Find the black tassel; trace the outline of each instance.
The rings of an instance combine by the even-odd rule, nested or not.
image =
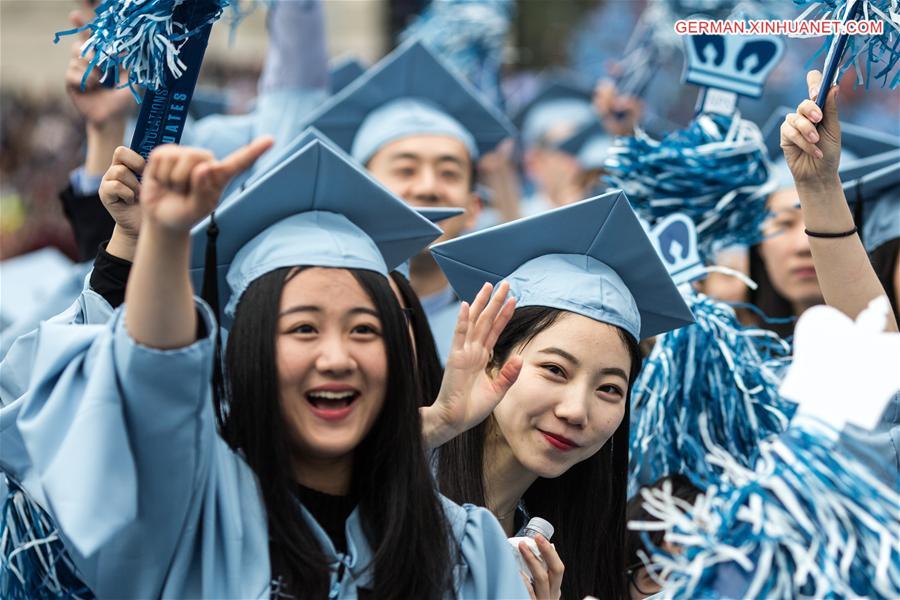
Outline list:
[[[210,216],[210,223],[207,229],[207,239],[201,296],[210,307],[215,317],[218,326],[221,322],[219,307],[217,241],[219,230],[213,211]],[[224,431],[226,411],[225,406],[225,390],[222,358],[221,327],[215,337],[214,360],[212,378],[213,403],[217,420],[220,430]]]

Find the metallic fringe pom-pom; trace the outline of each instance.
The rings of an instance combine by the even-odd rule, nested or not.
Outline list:
[[[900,495],[834,444],[834,431],[805,416],[797,418],[786,432],[760,444],[756,462],[749,468],[723,450],[714,450],[707,459],[723,471],[719,484],[709,487],[692,505],[672,496],[670,488],[643,490],[644,507],[656,520],[629,523],[631,530],[664,532],[668,551],[654,547],[647,534],[641,534],[652,556],[643,556],[657,578],[664,579],[666,597],[703,598],[737,597],[778,599],[859,597],[892,599],[900,597]]]
[[[7,479],[8,490],[0,515],[0,598],[7,600],[29,600],[43,598],[55,598],[69,600],[84,600],[94,598],[93,594],[81,580],[59,537],[57,528],[46,513],[38,506],[12,481]]]
[[[82,56],[94,54],[84,76],[84,82],[94,67],[102,73],[101,81],[113,77],[117,86],[129,85],[137,96],[137,87],[156,91],[163,87],[167,71],[177,78],[183,74],[186,67],[179,57],[181,48],[188,39],[199,34],[202,29],[219,18],[226,7],[231,6],[237,20],[245,14],[240,8],[238,0],[106,0],[96,8],[96,18],[84,27],[58,32],[54,40],[55,44],[63,36],[90,30],[91,36],[82,47]],[[190,28],[173,17],[176,9],[187,2],[196,3],[197,9],[203,9],[203,18]],[[127,72],[127,82],[119,82],[120,70]]]
[[[515,10],[515,3],[510,0],[433,0],[423,13],[402,34],[402,39],[417,37],[456,68],[472,84],[496,104],[502,105],[503,99],[500,87],[500,75],[506,39]]]
[[[741,326],[731,306],[692,292],[688,300],[697,322],[659,336],[632,390],[629,497],[640,487],[669,474],[684,474],[702,489],[719,478],[720,467],[707,461],[707,455],[714,450],[728,452],[738,464],[747,467],[753,464],[761,440],[786,430],[796,406],[779,395],[778,388],[790,359],[790,345],[772,331]]]
[[[701,256],[710,263],[719,250],[737,244],[752,245],[761,239],[760,227],[766,216],[765,201],[774,186],[769,180],[766,152],[759,129],[751,122],[741,119],[739,115],[729,116],[700,114],[687,129],[670,133],[658,142],[640,130],[632,137],[619,138],[610,150],[605,165],[612,185],[624,190],[636,211],[651,224],[675,212],[685,213],[696,225]]]
[[[864,83],[867,89],[872,78],[881,81],[881,86],[895,89],[900,83],[900,0],[856,0],[862,4],[858,13],[859,19],[883,22],[883,32],[879,35],[849,35],[840,70],[841,75],[851,68],[855,68],[857,84]],[[839,19],[844,13],[848,4],[847,0],[793,0],[796,5],[805,9],[797,20],[810,20]],[[831,45],[832,37],[828,37],[814,59],[826,54]]]

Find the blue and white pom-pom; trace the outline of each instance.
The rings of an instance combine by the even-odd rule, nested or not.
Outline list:
[[[657,520],[629,523],[630,529],[642,531],[666,531],[664,540],[670,552],[653,546],[646,534],[643,541],[653,556],[641,556],[657,579],[664,582],[665,597],[706,598],[736,597],[780,599],[861,597],[893,599],[900,597],[900,494],[883,483],[858,462],[845,456],[831,441],[833,432],[814,420],[801,417],[782,435],[760,443],[756,463],[749,468],[723,450],[712,451],[707,459],[722,471],[722,478],[691,505],[671,495],[671,489],[643,490],[644,508]]]
[[[85,81],[92,68],[97,68],[102,73],[101,80],[115,76],[117,85],[128,85],[134,90],[142,88],[154,91],[163,87],[167,71],[177,78],[182,75],[186,67],[179,57],[181,48],[187,40],[199,34],[205,26],[219,19],[225,7],[232,6],[236,20],[246,13],[241,12],[239,0],[106,0],[96,8],[96,18],[83,27],[57,33],[53,42],[58,42],[62,36],[75,34],[90,29],[91,37],[82,45],[82,56],[93,55],[84,77]],[[175,10],[188,2],[194,4],[203,14],[189,26],[178,21],[174,16]],[[128,82],[117,81],[121,70],[127,72]]]
[[[842,76],[850,68],[855,68],[857,84],[865,84],[867,89],[872,78],[881,81],[881,85],[894,89],[900,84],[900,0],[855,0],[861,4],[858,14],[860,19],[883,23],[883,33],[876,35],[850,35],[839,72]],[[846,0],[794,0],[794,4],[805,9],[796,20],[840,20],[850,2]],[[831,45],[832,37],[828,37],[817,55],[824,55]]]
[[[515,10],[515,3],[510,0],[433,0],[423,13],[403,32],[401,39],[417,37],[456,67],[467,79],[493,102],[500,105],[503,99],[500,87],[500,73],[506,39]]]
[[[0,513],[0,598],[7,600],[29,600],[37,598],[57,598],[69,600],[84,600],[94,598],[93,594],[77,575],[77,571],[59,537],[58,530],[48,515],[23,492],[14,482],[7,480],[8,491]]]
[[[754,463],[761,440],[785,430],[794,412],[794,404],[781,398],[778,389],[790,360],[790,345],[772,331],[742,326],[731,306],[691,291],[686,298],[695,317],[696,323],[659,336],[632,390],[629,496],[633,495],[639,486],[651,483],[666,475],[682,473],[703,489],[719,477],[720,466],[708,462],[707,455],[714,450],[728,452],[738,464],[746,467]]]
[[[732,116],[700,114],[687,129],[670,133],[658,142],[639,129],[634,137],[619,137],[609,152],[605,165],[611,184],[624,190],[636,211],[651,224],[674,212],[684,213],[696,224],[701,254],[708,263],[721,249],[735,245],[752,245],[761,239],[761,226],[766,216],[765,202],[774,185],[770,183],[766,154],[761,133],[756,125],[740,118],[739,113]]]

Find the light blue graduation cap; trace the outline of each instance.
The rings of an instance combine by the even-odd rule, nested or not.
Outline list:
[[[502,112],[488,103],[476,89],[418,40],[412,39],[400,46],[337,94],[310,117],[308,122],[363,165],[385,144],[412,135],[447,135],[464,142],[473,160],[492,149],[503,139],[514,136],[514,128]]]
[[[610,147],[613,143],[613,137],[608,134],[596,117],[593,121],[583,126],[572,135],[562,141],[556,148],[575,157],[581,167],[588,170],[602,168]]]
[[[332,94],[336,94],[364,73],[366,69],[362,63],[354,57],[347,56],[336,60],[330,65],[329,72],[329,87]]]
[[[216,279],[225,317],[232,319],[241,296],[254,279],[279,268],[299,265],[370,270],[385,275],[442,234],[440,230],[373,179],[363,170],[318,138],[313,140],[266,172],[215,214],[215,225],[220,231],[215,246]],[[197,290],[203,281],[208,232],[213,220],[207,218],[192,230],[191,274]]]
[[[431,251],[453,288],[462,299],[471,301],[486,281],[495,284],[506,279],[519,307],[542,306],[565,310],[620,327],[639,340],[692,323],[693,317],[647,234],[621,191],[615,191],[541,214],[470,234],[432,246]]]
[[[432,223],[436,224],[444,220],[464,214],[465,210],[461,208],[449,207],[417,207],[413,209]],[[402,274],[406,279],[410,279],[409,266],[409,260],[405,261],[394,270]]]
[[[592,105],[592,89],[570,76],[556,76],[547,81],[534,96],[515,113],[514,122],[520,129],[522,140],[526,147],[539,142],[547,132],[562,123],[571,124],[576,130],[597,120],[598,116]]]

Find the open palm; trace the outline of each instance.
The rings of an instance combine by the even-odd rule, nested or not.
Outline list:
[[[469,429],[483,421],[502,399],[518,376],[521,366],[521,358],[513,356],[498,372],[488,375],[487,369],[492,357],[493,348],[516,308],[514,299],[506,300],[509,290],[508,284],[504,282],[498,286],[495,294],[491,297],[493,287],[486,283],[470,307],[467,303],[462,303],[438,398],[430,408],[451,437]]]

